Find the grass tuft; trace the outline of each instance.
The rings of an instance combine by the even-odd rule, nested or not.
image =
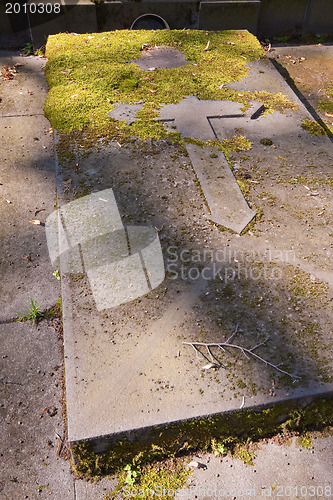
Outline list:
[[[19,317],[17,321],[22,322],[31,321],[32,325],[32,328],[37,325],[39,320],[45,317],[45,313],[42,311],[40,311],[40,305],[31,298],[30,301],[30,305],[28,302],[28,308],[29,312],[20,316]]]

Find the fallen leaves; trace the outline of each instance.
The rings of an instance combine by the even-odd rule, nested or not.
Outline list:
[[[220,368],[218,367],[220,366],[215,363],[210,363],[202,367],[202,370],[208,370],[213,368],[214,369]]]
[[[15,74],[17,73],[16,67],[21,66],[23,65],[19,63],[17,63],[12,66],[13,67],[7,66],[3,66],[3,68],[4,72],[1,72],[0,75],[2,78],[8,81],[13,79]]]
[[[296,59],[292,59],[292,56],[289,54],[285,56],[288,60],[289,59],[292,64],[300,63],[306,60],[306,58],[304,57],[297,57]]]
[[[35,220],[30,220],[29,222],[35,225],[41,225],[41,221],[38,219],[33,219]]]
[[[204,49],[206,52],[209,48],[210,44],[210,40],[208,40],[206,47]]]

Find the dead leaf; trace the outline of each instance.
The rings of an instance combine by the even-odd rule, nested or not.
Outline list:
[[[64,70],[60,70],[60,73],[64,74],[68,74],[73,70],[71,69],[66,69]]]
[[[35,225],[41,225],[41,221],[38,219],[33,219],[35,220],[30,220],[29,222]]]
[[[215,363],[210,363],[202,367],[202,370],[208,370],[214,368],[216,368],[214,369],[218,368],[218,365]]]
[[[39,212],[44,211],[46,210],[44,208],[40,209],[36,209],[34,215],[35,217]]]
[[[61,438],[59,434],[55,432],[55,434],[58,440],[58,444],[56,452],[57,457],[58,455],[59,457],[63,446],[64,441],[65,440]]]
[[[209,49],[210,44],[210,40],[208,40],[206,47],[204,49],[205,51]]]
[[[80,94],[73,94],[75,95],[71,95],[71,98],[76,97]]]
[[[63,184],[70,184],[72,182],[72,178],[68,179],[67,181],[63,181]]]
[[[333,117],[333,114],[326,112],[325,111],[325,116],[332,117]]]
[[[151,89],[147,89],[152,93],[156,93],[157,91],[158,90]]]

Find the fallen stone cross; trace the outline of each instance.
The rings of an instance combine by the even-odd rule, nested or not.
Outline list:
[[[238,184],[230,168],[224,153],[213,146],[202,146],[189,141],[186,146],[192,164],[199,181],[211,213],[211,220],[240,234],[257,214],[248,205]],[[262,107],[259,103],[256,110],[251,109],[251,114],[245,115],[241,110],[242,104],[236,102],[217,100],[200,100],[193,95],[183,99],[180,103],[165,105],[161,107],[159,120],[165,123],[168,128],[171,123],[184,138],[198,139],[205,142],[218,139],[210,120],[217,118],[223,120],[238,118],[250,119],[259,116]],[[120,103],[109,114],[109,116],[119,120],[123,119],[129,124],[136,120],[136,115],[142,105],[129,105]]]

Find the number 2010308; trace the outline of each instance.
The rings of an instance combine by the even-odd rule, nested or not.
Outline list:
[[[32,3],[28,4],[26,3],[22,4],[16,3],[6,3],[5,8],[5,14],[9,14],[32,13],[30,14],[41,13],[39,14],[45,13],[49,14],[54,13],[59,14],[61,6],[60,3]]]

